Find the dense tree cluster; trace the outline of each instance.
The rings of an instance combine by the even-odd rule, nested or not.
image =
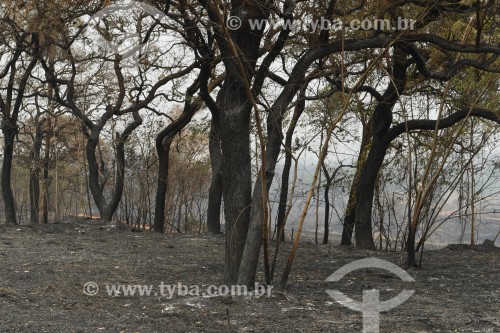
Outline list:
[[[474,226],[475,208],[498,169],[498,163],[478,165],[478,157],[496,153],[491,144],[500,123],[499,98],[500,58],[499,3],[491,0],[317,1],[267,1],[151,0],[140,2],[117,2],[108,0],[27,2],[18,0],[4,0],[0,5],[0,105],[3,140],[1,188],[6,223],[48,223],[50,211],[58,221],[66,215],[99,215],[104,220],[115,219],[159,232],[225,232],[225,280],[230,283],[254,285],[259,258],[263,258],[266,283],[273,283],[275,265],[292,207],[297,196],[297,163],[308,148],[317,163],[300,209],[293,246],[281,283],[287,281],[311,201],[326,200],[323,243],[327,244],[331,210],[336,211],[343,224],[342,244],[366,248],[406,249],[409,265],[419,265],[415,254],[441,223],[437,218],[449,198],[459,192],[459,218],[471,217]],[[343,194],[347,201],[340,205],[332,193]],[[280,240],[272,252],[269,241],[272,236]],[[372,22],[356,28],[352,22]],[[316,25],[325,22],[338,22],[335,26]],[[276,208],[270,195],[276,193]]]

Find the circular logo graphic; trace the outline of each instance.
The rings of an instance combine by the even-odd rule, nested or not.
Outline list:
[[[326,290],[329,296],[333,298],[338,303],[354,311],[362,312],[363,316],[363,333],[379,333],[380,313],[394,308],[400,305],[409,299],[413,294],[415,290],[403,290],[395,297],[386,301],[380,301],[379,296],[379,289],[363,290],[363,302],[359,302],[352,299],[338,290]],[[350,263],[340,268],[326,279],[327,282],[338,282],[346,275],[356,270],[368,268],[376,268],[388,271],[399,277],[402,281],[409,282],[415,282],[415,280],[405,271],[398,266],[388,261],[377,258],[364,258]]]
[[[88,29],[92,30],[87,37],[92,40],[88,44],[97,45],[100,52],[104,51],[108,55],[119,56],[122,62],[129,66],[137,66],[141,64],[142,60],[151,47],[153,42],[149,39],[150,35],[148,33],[149,25],[145,23],[147,20],[160,22],[167,17],[162,11],[150,5],[136,1],[126,1],[109,6],[104,8],[89,18],[86,24]]]
[[[99,286],[97,284],[97,283],[91,281],[86,283],[85,284],[83,288],[83,293],[88,296],[96,296],[99,290]]]

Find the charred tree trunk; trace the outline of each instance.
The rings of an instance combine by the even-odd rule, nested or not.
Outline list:
[[[31,156],[30,177],[29,189],[30,195],[30,221],[32,224],[36,224],[40,222],[40,218],[39,214],[40,210],[40,158],[41,148],[43,140],[42,129],[43,123],[39,122],[37,118],[35,128],[35,134],[33,140],[33,150]]]
[[[343,229],[341,241],[341,245],[345,245],[349,246],[352,245],[352,237],[355,225],[355,214],[356,196],[356,192],[362,166],[366,158],[368,151],[367,151],[369,142],[372,135],[371,128],[371,122],[363,123],[363,131],[362,138],[355,175],[350,189],[348,201],[344,218]]]
[[[153,225],[153,231],[163,233],[164,231],[166,198],[168,186],[169,158],[170,147],[173,139],[184,127],[188,125],[197,109],[197,105],[192,103],[193,96],[199,88],[200,82],[196,81],[187,89],[186,98],[183,111],[179,117],[160,132],[156,138],[155,143],[159,161],[159,166],[157,180],[157,188],[155,206],[155,215]],[[205,66],[200,73],[200,80],[205,84],[208,80],[210,66]]]
[[[361,169],[360,175],[357,187],[356,196],[355,214],[356,242],[357,247],[369,249],[374,249],[374,244],[372,232],[372,223],[371,216],[375,185],[378,173],[383,163],[385,155],[389,146],[390,141],[385,137],[376,135],[373,139],[371,148],[366,160]]]
[[[2,171],[1,179],[2,195],[4,203],[5,216],[7,224],[17,224],[16,210],[16,206],[11,184],[12,169],[15,140],[18,133],[17,122],[27,84],[33,70],[37,63],[38,59],[32,59],[28,64],[19,81],[15,73],[22,69],[16,67],[17,60],[19,60],[26,47],[21,39],[17,40],[15,51],[9,65],[10,71],[6,69],[3,75],[9,77],[8,84],[2,89],[6,91],[7,99],[4,100],[0,95],[0,111],[2,119],[1,126],[4,139]],[[29,35],[32,37],[32,45],[37,51],[39,47],[38,35],[34,33]]]
[[[99,125],[93,127],[90,134],[87,138],[86,155],[88,164],[89,184],[94,201],[100,213],[100,218],[106,221],[111,221],[119,205],[123,192],[125,172],[125,142],[133,131],[142,124],[142,119],[139,115],[138,111],[133,112],[134,121],[128,125],[121,134],[116,133],[115,154],[117,165],[115,177],[115,181],[109,203],[106,199],[104,193],[105,192],[104,185],[99,180],[99,165],[97,157],[97,150],[99,142],[99,137],[103,127],[106,122],[112,115],[112,113],[103,116]],[[103,160],[101,155],[101,166],[104,167]]]
[[[277,235],[277,239],[282,242],[285,241],[285,235],[284,228],[286,223],[285,219],[286,215],[288,197],[289,187],[289,179],[292,162],[292,141],[296,126],[305,108],[305,100],[303,94],[300,94],[301,101],[296,106],[289,126],[285,138],[285,161],[282,174],[280,195],[276,225]]]
[[[221,162],[222,158],[219,135],[219,126],[217,116],[212,118],[209,141],[210,159],[211,163],[212,177],[209,192],[207,219],[208,232],[215,234],[221,233],[221,223],[220,219],[223,189],[222,184],[222,169]]]
[[[415,242],[416,237],[414,228],[413,223],[409,223],[408,234],[406,246],[407,254],[407,261],[406,263],[408,267],[417,267],[420,265],[418,265],[416,257]]]
[[[341,241],[341,245],[345,245],[349,246],[352,245],[352,235],[354,230],[355,222],[355,205],[356,203],[355,196],[357,184],[356,177],[357,175],[359,178],[359,174],[357,171],[355,175],[355,179],[351,187],[349,197],[343,224],[343,229]]]
[[[50,181],[49,177],[50,159],[50,144],[51,136],[47,135],[45,139],[44,161],[43,162],[43,178],[44,190],[42,204],[42,218],[43,224],[48,224],[49,202],[49,191]]]
[[[355,225],[356,231],[355,235],[357,247],[368,249],[374,249],[375,245],[373,239],[371,218],[375,184],[378,173],[382,165],[387,150],[391,141],[388,133],[392,123],[392,110],[401,95],[404,91],[406,83],[406,71],[409,64],[406,60],[406,56],[400,47],[394,47],[394,51],[392,69],[392,80],[374,110],[371,123],[373,132],[372,144],[366,160],[362,166],[356,192],[355,218]]]
[[[221,114],[221,127],[222,175],[226,241],[225,266],[224,280],[229,284],[236,284],[238,280],[238,274],[243,253],[250,218],[251,196],[251,167],[250,144],[250,118],[251,108],[245,88],[239,76],[229,74],[225,81],[217,100]]]
[[[99,176],[99,166],[97,158],[97,147],[99,140],[99,131],[93,131],[87,139],[86,150],[86,156],[88,164],[88,173],[89,185],[92,196],[100,214],[100,218],[106,220],[105,208],[107,205],[106,201],[103,195],[102,188],[100,185]]]
[[[329,194],[336,172],[334,172],[334,174],[330,176],[328,171],[324,163],[324,161],[322,165],[324,176],[325,174],[326,182],[324,192],[325,205],[324,224],[324,231],[323,244],[328,244],[329,240],[329,231],[330,203]]]
[[[14,126],[6,126],[5,121],[3,121],[2,132],[4,136],[4,146],[2,170],[1,180],[2,192],[4,202],[5,216],[7,224],[17,224],[16,210],[15,201],[11,185],[11,180],[13,157],[15,139],[17,132],[17,128]]]
[[[173,139],[183,128],[189,124],[193,116],[198,109],[198,102],[193,102],[193,96],[199,90],[204,97],[209,99],[215,104],[212,99],[208,97],[208,82],[210,77],[211,67],[210,61],[204,58],[202,62],[199,78],[190,86],[186,89],[186,99],[184,105],[183,111],[177,119],[173,121],[157,135],[155,143],[159,161],[159,165],[157,183],[157,190],[155,200],[155,213],[153,225],[153,231],[163,233],[164,231],[166,198],[168,186],[169,158],[170,147]]]
[[[289,147],[285,142],[285,149],[287,149],[285,159],[281,180],[281,185],[276,225],[276,239],[281,242],[284,242],[286,238],[285,235],[285,219],[287,207],[288,196],[289,186],[289,181],[290,171],[292,163],[292,154],[288,151]]]
[[[226,71],[224,82],[217,96],[216,101],[220,116],[220,132],[222,159],[222,177],[225,223],[226,227],[224,279],[227,284],[237,284],[240,265],[247,234],[250,217],[250,208],[252,204],[250,138],[250,116],[253,105],[251,101],[252,97],[259,94],[259,88],[250,87],[255,75],[255,69],[264,30],[264,26],[259,29],[250,29],[249,20],[254,19],[267,19],[271,9],[266,2],[254,1],[256,2],[233,3],[231,15],[244,17],[243,24],[239,29],[228,32],[222,30],[214,36],[221,51]],[[224,23],[213,5],[206,1],[202,1],[211,19],[215,22]]]
[[[325,206],[324,227],[324,231],[323,244],[328,244],[329,240],[329,222],[330,208],[329,193],[331,186],[331,182],[327,182],[325,186],[324,194],[325,202]]]
[[[238,282],[240,285],[253,286],[255,283],[255,278],[260,251],[262,245],[264,230],[264,223],[269,222],[264,219],[263,197],[261,171],[259,173],[255,185],[253,193],[253,199],[251,209],[251,219],[240,269]],[[271,111],[268,116],[267,123],[267,131],[268,135],[266,149],[266,193],[268,193],[275,173],[275,169],[281,149],[282,135],[282,116]],[[270,276],[266,276],[266,283],[272,283]],[[266,275],[270,274],[267,267],[266,268]]]
[[[356,228],[356,245],[360,247],[373,248],[372,228],[371,221],[372,206],[376,179],[383,162],[386,153],[391,142],[399,136],[407,131],[426,130],[444,129],[452,126],[467,117],[478,117],[492,121],[498,124],[500,120],[499,116],[495,113],[485,109],[477,108],[471,109],[467,108],[463,108],[438,121],[434,120],[411,120],[406,123],[400,123],[387,130],[382,134],[379,133],[374,135],[372,144],[366,160],[362,167],[357,188],[355,212]],[[407,243],[408,261],[409,265],[416,263],[415,252],[415,229],[409,231]]]
[[[117,167],[113,192],[109,203],[106,207],[102,218],[107,221],[111,221],[118,207],[122,197],[124,184],[125,170],[125,143],[122,139],[117,133],[116,153]]]
[[[156,149],[158,156],[159,163],[158,167],[157,184],[157,188],[155,202],[155,217],[153,227],[153,231],[161,233],[165,232],[164,231],[164,224],[165,204],[167,191],[168,181],[169,154],[170,150],[171,140],[166,140],[157,137],[156,144]]]
[[[349,165],[345,165],[341,164],[330,174],[323,160],[322,164],[322,169],[326,179],[325,190],[324,194],[325,200],[325,205],[324,228],[324,233],[323,244],[328,244],[329,238],[329,225],[330,205],[329,192],[332,186],[338,172],[344,167],[353,167]],[[326,154],[325,157],[326,159]]]

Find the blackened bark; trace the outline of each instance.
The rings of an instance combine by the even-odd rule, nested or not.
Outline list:
[[[1,126],[4,139],[4,149],[1,180],[2,193],[4,204],[5,216],[7,224],[17,224],[16,209],[15,201],[11,185],[11,179],[13,158],[15,139],[18,133],[17,122],[27,84],[33,70],[37,63],[37,59],[32,59],[26,68],[16,88],[16,84],[18,80],[16,73],[18,70],[16,64],[22,53],[25,46],[18,43],[12,59],[6,67],[10,67],[10,73],[6,70],[4,75],[9,74],[9,80],[5,89],[7,96],[6,101],[0,95],[0,110],[2,117]],[[32,34],[33,44],[38,49],[38,35]]]
[[[248,124],[250,108],[248,101],[250,94],[245,94],[245,87],[241,82],[251,82],[262,36],[262,31],[251,30],[245,25],[237,31],[233,32],[232,42],[227,42],[228,37],[221,29],[215,34],[227,72],[223,87],[219,92],[217,100],[221,115],[221,135],[223,162],[223,177],[226,226],[225,281],[231,283],[237,281],[242,244],[246,239],[246,230],[249,220],[248,208],[251,203],[249,199],[251,190],[249,151],[249,137]],[[387,45],[387,39],[381,39],[377,37],[361,40],[338,41],[328,45],[312,49],[304,53],[295,66],[286,85],[273,106],[281,117],[286,111],[288,105],[302,85],[307,70],[312,62],[338,50],[351,51],[362,48],[379,47]],[[262,4],[250,2],[233,7],[232,14],[236,16],[245,12],[244,23],[249,19],[265,19],[269,13],[268,9]],[[206,1],[201,1],[212,21],[222,24],[218,10]],[[248,252],[259,253],[255,249]],[[234,171],[236,165],[241,168]],[[227,199],[233,200],[230,204]]]
[[[195,81],[187,90],[186,95],[186,99],[183,111],[179,117],[171,123],[157,135],[155,142],[156,149],[159,161],[159,166],[157,178],[157,190],[155,200],[155,215],[153,225],[153,231],[161,233],[164,233],[165,215],[165,203],[168,186],[169,158],[170,147],[173,139],[184,127],[188,125],[197,109],[197,105],[192,104],[191,100],[194,94],[199,89],[199,82]],[[202,70],[201,76],[203,82],[208,81],[209,67],[207,67]]]
[[[399,47],[395,47],[394,50],[392,70],[392,80],[374,110],[371,123],[372,123],[373,135],[372,144],[366,160],[361,169],[359,180],[356,192],[355,219],[355,227],[356,231],[355,236],[357,247],[368,249],[375,249],[372,231],[372,221],[371,221],[375,182],[391,140],[388,133],[392,122],[392,110],[394,106],[403,92],[406,84],[406,71],[409,64],[406,60],[406,55]]]
[[[332,184],[337,172],[340,168],[331,175],[329,175],[329,173],[323,160],[323,162],[322,167],[324,175],[325,175],[326,181],[324,192],[325,205],[324,224],[324,231],[323,244],[328,244],[329,238],[329,225],[330,209],[330,205],[329,192],[331,188]]]
[[[376,134],[373,139],[371,148],[366,160],[362,167],[357,187],[356,196],[355,214],[356,242],[357,247],[368,249],[374,249],[374,244],[372,232],[372,222],[371,218],[375,184],[378,173],[383,163],[385,155],[389,146],[390,141],[386,138]]]
[[[370,141],[372,135],[371,128],[371,121],[363,124],[363,130],[361,143],[360,147],[360,151],[358,155],[356,170],[352,184],[350,189],[348,201],[344,218],[343,229],[341,241],[341,245],[352,246],[352,237],[355,226],[355,213],[356,197],[356,193],[358,182],[360,176],[361,168],[365,160],[367,153],[368,145]]]
[[[220,92],[217,100],[221,114],[221,130],[222,170],[223,193],[225,220],[226,247],[225,260],[225,271],[224,278],[227,284],[236,284],[238,280],[238,274],[246,238],[250,217],[251,195],[251,167],[250,144],[250,116],[251,106],[248,102],[248,98],[245,87],[238,76],[228,75]]]
[[[87,139],[86,148],[86,155],[88,166],[88,173],[89,185],[92,196],[97,207],[100,213],[100,218],[105,220],[105,213],[106,201],[103,195],[102,188],[99,181],[99,167],[97,159],[97,147],[99,140],[99,132],[101,131],[94,130]]]
[[[157,188],[155,202],[155,217],[153,225],[153,231],[160,233],[164,232],[165,217],[164,216],[165,212],[166,198],[168,182],[169,153],[170,151],[171,139],[167,140],[159,135],[156,141],[156,149],[158,157],[159,163],[158,167],[157,184]]]
[[[413,226],[411,222],[409,224],[408,231],[407,244],[406,242],[407,249],[406,247],[407,253],[407,260],[406,265],[409,267],[417,267],[419,266],[416,259],[415,240],[416,239],[415,235],[415,231]]]
[[[109,203],[106,207],[103,215],[103,219],[107,221],[111,221],[117,209],[122,197],[124,184],[125,168],[125,142],[121,138],[117,138],[116,148],[116,161],[117,163],[116,168],[115,182],[113,192]]]
[[[324,227],[324,231],[323,244],[328,244],[329,238],[329,222],[330,208],[329,193],[331,186],[331,182],[327,182],[324,190],[325,206]]]
[[[219,234],[221,231],[221,221],[220,221],[222,197],[223,192],[222,179],[222,169],[221,162],[222,158],[219,135],[219,128],[218,119],[213,117],[211,123],[211,127],[209,137],[209,146],[211,166],[212,176],[209,192],[208,208],[207,215],[207,222],[208,232],[215,234]]]
[[[438,124],[436,120],[411,120],[406,123],[401,123],[385,131],[385,134],[375,134],[372,143],[368,156],[362,167],[357,188],[357,194],[355,210],[356,230],[356,245],[360,247],[369,248],[374,248],[372,234],[371,215],[375,184],[378,173],[381,167],[386,153],[391,142],[408,129],[409,131],[424,130],[434,130],[437,124],[439,129],[447,128],[452,126],[468,116],[473,116],[500,123],[500,118],[496,113],[485,109],[477,108],[472,109],[462,108],[461,109],[440,120]],[[415,252],[414,250],[415,236],[413,232],[408,234],[407,248],[409,265],[416,264]]]
[[[305,100],[303,94],[299,95],[300,100],[294,110],[291,121],[286,133],[284,146],[285,148],[285,161],[282,174],[280,195],[276,225],[277,237],[281,242],[285,241],[285,233],[284,228],[286,223],[285,219],[286,215],[288,197],[289,187],[289,179],[292,162],[292,141],[296,126],[305,108]]]
[[[232,14],[236,16],[245,13],[244,24],[242,28],[232,32],[232,40],[228,42],[226,34],[216,34],[217,42],[223,54],[223,59],[227,73],[224,83],[217,97],[217,105],[220,112],[220,133],[222,157],[222,172],[223,194],[226,231],[226,243],[224,277],[226,284],[237,284],[240,266],[250,221],[250,209],[252,202],[250,140],[250,115],[253,106],[250,102],[252,91],[250,85],[254,76],[256,63],[259,53],[263,30],[250,29],[247,19],[264,19],[268,17],[270,9],[265,3],[257,2],[248,2],[244,3],[233,3]],[[220,20],[209,7],[209,14],[216,21]]]
[[[345,215],[343,223],[343,228],[341,241],[341,245],[345,245],[350,246],[352,245],[352,235],[354,230],[355,224],[355,202],[356,204],[355,196],[357,185],[357,181],[356,176],[359,176],[358,170],[355,175],[355,179],[353,180],[353,184],[351,185],[349,197]]]
[[[445,129],[454,125],[460,121],[468,117],[476,117],[492,121],[498,124],[500,123],[500,116],[496,113],[486,109],[480,108],[471,108],[463,107],[443,119],[435,120],[411,120],[406,123],[401,123],[393,127],[388,133],[389,140],[393,140],[406,131],[425,130]],[[418,267],[419,265],[416,259],[416,253],[423,243],[419,242],[417,249],[415,249],[416,230],[417,226],[415,224],[418,219],[418,215],[409,225],[406,247],[407,253],[407,265],[410,267]]]
[[[281,242],[285,242],[285,232],[284,228],[286,223],[285,218],[287,207],[288,196],[289,186],[289,178],[291,166],[292,158],[291,153],[286,151],[285,161],[282,174],[281,181],[280,197],[279,199],[278,212],[276,224],[276,231],[277,239]],[[285,146],[288,150],[288,148],[285,142]]]
[[[257,178],[251,202],[251,209],[249,219],[248,233],[244,230],[239,230],[240,234],[237,239],[244,241],[244,248],[238,247],[237,252],[242,251],[241,265],[234,264],[232,268],[240,268],[234,273],[230,272],[226,279],[232,282],[237,276],[239,285],[254,286],[258,260],[263,240],[266,241],[264,251],[265,258],[264,262],[266,283],[272,283],[272,271],[269,266],[267,235],[265,226],[268,222],[264,216],[264,204],[268,200],[262,196],[268,193],[275,173],[275,169],[281,146],[282,136],[282,119],[287,106],[294,94],[290,94],[290,99],[286,103],[282,102],[286,97],[281,96],[275,103],[269,113],[267,120],[267,142],[265,150],[265,159]],[[279,36],[277,41],[262,63],[254,83],[253,94],[259,95],[263,83],[271,63],[277,57],[284,46],[288,35],[288,31],[283,31]],[[243,54],[250,55],[247,59],[250,68],[254,68],[258,53],[259,44],[262,36],[262,31],[245,31],[240,29],[240,33],[236,36],[242,46]],[[295,1],[284,1],[284,20],[291,20]],[[269,8],[262,7],[253,8],[254,14],[263,18],[268,16]],[[250,161],[245,165],[248,170],[243,177],[247,178],[251,177],[250,168]],[[252,70],[246,73],[250,83]],[[250,185],[244,191],[246,197],[249,193]],[[244,142],[248,152],[250,143]],[[262,189],[263,183],[264,176],[266,189]],[[250,137],[245,133],[245,142]],[[226,249],[226,258],[230,255]],[[245,178],[240,180],[249,183]],[[224,158],[226,153],[222,150]],[[225,206],[228,204],[225,198]],[[224,161],[223,166],[228,162]],[[264,171],[265,176],[261,173]]]
[[[12,190],[11,183],[11,178],[13,158],[14,144],[17,131],[16,127],[7,127],[3,121],[2,131],[4,138],[4,147],[1,179],[2,193],[4,202],[5,216],[7,224],[17,224],[16,210],[15,201]]]
[[[49,177],[50,159],[50,144],[51,136],[47,135],[45,139],[45,145],[43,165],[43,180],[44,188],[42,207],[42,224],[48,224],[49,199],[49,191],[50,181]]]
[[[123,108],[125,100],[127,96],[125,85],[125,81],[120,64],[122,59],[120,55],[116,54],[114,60],[114,70],[118,83],[119,91],[115,104],[106,106],[106,111],[95,124],[77,105],[74,100],[75,92],[75,79],[77,75],[77,67],[72,58],[72,75],[70,80],[64,80],[58,79],[53,66],[49,66],[43,59],[40,59],[48,80],[54,90],[54,97],[61,105],[69,108],[74,115],[81,120],[84,125],[84,132],[87,136],[86,155],[89,166],[89,186],[95,202],[101,214],[101,219],[110,220],[115,212],[123,191],[124,178],[124,144],[130,135],[142,122],[138,112],[142,109],[146,108],[156,97],[159,89],[173,80],[189,73],[197,67],[197,63],[191,65],[179,71],[166,76],[160,79],[153,85],[148,93],[143,100],[136,100],[131,106]],[[118,165],[111,200],[108,206],[104,195],[104,182],[100,185],[99,178],[99,168],[96,156],[96,147],[98,147],[100,133],[110,118],[114,115],[123,115],[126,114],[132,114],[134,118],[134,122],[128,125],[121,135],[117,135],[116,152]],[[63,95],[58,87],[66,85],[67,92]]]
[[[155,143],[157,153],[159,161],[159,165],[157,181],[157,190],[155,200],[155,215],[153,225],[153,231],[162,233],[164,232],[165,216],[165,203],[168,186],[169,158],[170,147],[173,139],[183,128],[189,124],[195,112],[199,109],[199,105],[193,102],[193,95],[199,90],[207,98],[211,100],[208,96],[208,82],[210,77],[211,67],[210,60],[204,59],[201,68],[199,77],[192,85],[188,87],[185,94],[186,98],[184,105],[183,111],[179,117],[173,121],[156,136]]]
[[[39,214],[40,210],[40,163],[41,161],[40,156],[41,148],[43,140],[42,130],[43,122],[39,122],[38,117],[35,122],[35,134],[33,140],[33,149],[31,154],[30,177],[29,189],[30,197],[30,221],[32,224],[36,224],[40,222],[40,218]]]
[[[254,284],[259,255],[263,240],[266,242],[265,247],[265,259],[264,263],[266,279],[266,283],[272,283],[272,277],[277,253],[279,250],[279,240],[276,249],[276,254],[273,263],[272,268],[269,267],[267,248],[267,235],[264,235],[264,223],[267,223],[264,217],[264,201],[262,183],[262,168],[265,168],[266,186],[265,194],[268,194],[275,173],[275,169],[281,146],[282,134],[282,120],[287,106],[293,97],[294,93],[284,96],[280,96],[273,106],[267,118],[267,126],[268,140],[266,145],[265,162],[259,171],[253,194],[253,198],[250,219],[250,229],[245,243],[243,255],[238,278],[239,284],[250,286]],[[259,95],[270,65],[283,48],[288,37],[288,31],[283,31],[279,36],[274,46],[263,61],[255,79],[253,90],[254,95]],[[284,20],[291,22],[293,19],[293,10],[295,6],[295,2],[286,0],[284,4]],[[278,233],[278,237],[284,236],[284,225],[282,222]],[[298,108],[302,107],[301,114],[303,110],[305,101],[301,98]],[[250,60],[254,62],[256,58],[256,52]],[[256,42],[251,48],[255,48],[259,48]],[[261,14],[267,16],[269,12],[265,11]],[[291,145],[291,135],[293,135],[293,130],[291,130],[290,139],[290,147]],[[284,102],[288,96],[291,99]],[[288,175],[286,182],[288,186]]]
[[[252,286],[255,284],[255,277],[257,269],[258,260],[263,239],[264,228],[263,224],[269,222],[264,220],[264,215],[262,183],[261,173],[260,170],[254,187],[251,211],[251,217],[249,229],[239,273],[238,283],[241,285]],[[282,116],[278,113],[277,115],[273,109],[269,114],[267,120],[267,131],[268,135],[266,147],[266,193],[268,193],[274,177],[276,164],[281,150],[282,134]],[[271,276],[266,276],[266,282],[271,283]]]
[[[341,164],[330,174],[323,160],[322,166],[323,174],[325,175],[326,181],[324,194],[325,200],[325,205],[324,228],[324,233],[323,244],[328,244],[329,238],[329,225],[330,205],[329,192],[332,186],[337,174],[341,169],[343,167],[351,167],[353,166],[345,165]],[[326,154],[325,157],[326,159]]]
[[[89,167],[89,186],[93,197],[100,214],[101,219],[107,221],[111,221],[118,207],[123,193],[125,169],[125,145],[126,141],[130,135],[136,128],[142,124],[142,119],[139,115],[138,111],[133,112],[134,121],[125,128],[122,134],[116,133],[115,154],[117,165],[116,164],[115,181],[109,203],[106,199],[104,193],[104,183],[99,182],[99,164],[97,158],[97,149],[99,142],[100,133],[106,122],[113,114],[110,112],[102,117],[99,125],[93,127],[91,133],[87,138],[86,153],[87,160]]]

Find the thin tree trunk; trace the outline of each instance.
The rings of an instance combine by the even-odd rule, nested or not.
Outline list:
[[[417,189],[417,195],[415,201],[415,208],[411,219],[408,224],[408,234],[406,246],[407,254],[407,267],[419,267],[416,259],[416,248],[415,250],[416,233],[420,218],[421,209],[420,208],[424,199],[424,194],[422,189]]]
[[[471,180],[470,184],[470,188],[469,192],[473,194],[469,196],[470,200],[471,214],[471,233],[470,244],[475,246],[475,229],[476,225],[475,220],[476,222],[475,199],[475,186],[476,188],[475,176],[474,163],[470,163],[470,170],[471,168],[470,176]],[[471,130],[470,128],[470,146],[473,147],[474,143],[474,121],[472,118],[470,121]],[[471,151],[471,161],[473,157],[473,151]]]
[[[43,217],[42,215],[43,220],[42,224],[48,224],[49,202],[49,190],[50,182],[49,178],[50,158],[50,135],[46,133],[45,144],[44,158],[43,167],[43,179],[44,189],[42,205]]]
[[[88,166],[88,176],[90,191],[100,214],[100,218],[106,220],[105,211],[106,203],[102,192],[102,188],[99,181],[99,167],[96,154],[96,151],[99,139],[99,133],[96,131],[92,131],[91,135],[87,138],[86,151],[86,155]]]
[[[288,280],[296,253],[299,246],[300,237],[305,220],[318,178],[326,156],[328,151],[328,144],[331,138],[333,131],[345,114],[347,109],[346,106],[333,123],[330,123],[326,131],[326,138],[324,143],[319,153],[318,160],[313,177],[312,183],[307,193],[306,200],[298,221],[298,227],[297,234],[294,239],[293,245],[285,268],[280,282],[281,286],[285,286]]]
[[[142,119],[139,115],[138,111],[133,112],[134,121],[123,130],[122,134],[116,133],[115,147],[116,167],[114,183],[112,194],[108,204],[104,194],[104,183],[101,184],[99,180],[99,165],[96,151],[98,147],[100,134],[103,125],[112,114],[104,115],[101,121],[101,126],[95,126],[91,132],[87,139],[86,154],[89,167],[89,182],[92,195],[100,213],[100,218],[106,221],[111,221],[120,203],[123,192],[125,172],[125,142],[133,131],[142,124]],[[101,169],[104,170],[104,159],[101,153]]]
[[[161,140],[157,140],[157,144],[156,146],[158,157],[158,164],[157,187],[155,203],[155,217],[153,227],[153,231],[161,233],[164,233],[165,213],[165,204],[167,191],[168,181],[169,153],[170,151],[171,139],[165,141]]]
[[[40,209],[40,156],[41,148],[43,141],[42,129],[43,123],[38,121],[36,118],[35,130],[35,134],[33,142],[33,150],[31,156],[30,179],[29,187],[30,197],[30,220],[32,224],[36,224],[40,222],[40,217],[39,215]]]
[[[253,286],[255,283],[255,278],[260,251],[262,244],[264,232],[264,223],[268,223],[264,219],[263,197],[261,171],[259,171],[253,192],[253,196],[250,225],[244,251],[240,269],[238,282],[240,285]],[[273,109],[269,114],[267,120],[267,131],[268,135],[266,147],[266,192],[268,194],[274,177],[276,165],[281,151],[282,125],[282,116]],[[266,283],[272,283],[272,277],[266,266]]]
[[[330,175],[326,166],[323,159],[322,165],[322,169],[326,179],[325,190],[324,194],[325,200],[325,206],[324,227],[324,231],[323,244],[328,244],[329,238],[329,233],[330,211],[330,205],[329,192],[335,179],[338,172],[344,167],[353,167],[349,165],[340,165],[333,171],[331,175]],[[324,158],[326,159],[326,154]]]
[[[324,227],[324,231],[323,244],[328,244],[329,238],[329,220],[330,210],[329,193],[331,185],[330,183],[327,183],[325,187],[324,198],[325,196],[325,206]]]
[[[116,155],[117,167],[115,177],[115,182],[113,192],[109,203],[106,208],[105,220],[111,221],[114,215],[117,210],[122,197],[124,185],[125,171],[125,143],[120,137],[116,144]]]
[[[14,147],[15,137],[17,132],[15,128],[7,128],[4,121],[2,130],[4,137],[4,146],[3,159],[1,180],[2,192],[4,202],[5,216],[7,224],[17,224],[16,210],[15,205],[15,201],[11,185],[11,178],[13,158]]]
[[[324,227],[324,232],[323,243],[324,245],[328,244],[329,240],[329,232],[330,212],[330,203],[329,194],[332,184],[332,182],[335,176],[335,172],[332,176],[329,175],[325,165],[323,162],[323,171],[325,175],[326,181],[324,192],[325,204]]]
[[[156,136],[155,145],[159,161],[159,166],[157,177],[157,188],[155,200],[155,214],[153,226],[153,231],[161,233],[165,231],[164,227],[165,221],[165,203],[168,186],[169,158],[170,147],[173,139],[184,127],[188,125],[197,109],[196,105],[192,104],[191,100],[194,94],[198,89],[198,82],[196,82],[188,88],[186,92],[186,100],[183,111],[179,117],[165,128]],[[204,82],[208,81],[209,72],[206,69],[210,67],[205,67],[200,75],[200,76]]]
[[[316,200],[315,221],[315,244],[319,244],[318,239],[319,219],[320,196],[321,178],[322,174],[320,170],[318,181],[318,184],[316,194]],[[321,151],[321,149],[323,142],[323,130],[321,131],[320,140],[319,151]]]
[[[16,48],[13,54],[12,63],[8,84],[5,88],[7,96],[12,97],[15,89],[17,97],[14,99],[8,97],[7,103],[2,99],[2,104],[0,109],[2,118],[1,125],[4,141],[1,183],[6,222],[8,224],[17,224],[16,209],[16,205],[11,183],[12,169],[14,150],[15,139],[18,132],[17,123],[19,112],[22,106],[22,102],[27,84],[33,70],[37,63],[38,59],[32,59],[28,64],[19,82],[16,75],[16,63],[21,56],[23,50],[20,44],[16,44]],[[33,45],[39,47],[38,35],[33,33],[32,38]]]
[[[84,166],[85,188],[87,202],[89,210],[89,216],[91,220],[93,218],[92,211],[92,206],[90,189],[89,176],[87,169],[87,160],[85,156],[84,155],[83,162]]]
[[[212,119],[209,137],[209,145],[212,176],[209,192],[207,219],[208,232],[215,234],[219,234],[221,231],[221,224],[220,220],[222,199],[223,190],[222,183],[222,170],[221,161],[222,157],[221,152],[219,134],[219,126],[217,116]]]
[[[293,136],[297,123],[305,108],[305,101],[301,93],[298,98],[301,98],[294,110],[291,121],[287,130],[284,147],[285,147],[285,161],[282,174],[280,195],[276,225],[277,233],[277,237],[281,242],[285,242],[285,235],[284,228],[286,223],[285,219],[287,207],[290,171],[292,163],[292,144]]]
[[[349,197],[343,223],[343,228],[341,241],[341,245],[345,245],[350,246],[352,245],[352,235],[354,230],[355,224],[355,209],[356,201],[355,197],[357,185],[357,177],[359,177],[359,173],[360,172],[356,171],[355,176],[353,182],[351,186]]]

